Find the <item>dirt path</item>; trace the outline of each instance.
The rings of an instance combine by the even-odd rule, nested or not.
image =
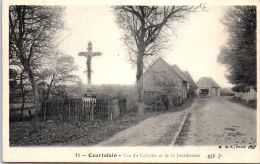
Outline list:
[[[156,146],[166,146],[170,145],[175,137],[176,137],[177,133],[180,128],[182,122],[188,111],[199,106],[198,103],[195,102],[189,108],[179,112],[169,113],[159,115],[155,117],[149,118],[143,121],[137,125],[135,126],[118,133],[112,137],[108,140],[100,143],[95,146]]]
[[[214,98],[207,98],[205,103],[202,107],[190,110],[191,115],[189,129],[187,135],[187,139],[184,145],[231,145],[243,145],[256,144],[256,111],[238,104],[229,102],[225,98],[221,97]]]

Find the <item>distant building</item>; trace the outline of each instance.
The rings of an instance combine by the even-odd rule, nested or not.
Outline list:
[[[197,84],[198,90],[199,92],[203,92],[207,94],[209,96],[220,96],[220,87],[212,78],[206,77],[201,77],[196,84]]]
[[[160,57],[145,71],[137,83],[137,84],[142,83],[143,85],[144,97],[155,94],[160,93],[164,93],[170,99],[176,99],[181,102],[186,99],[187,99],[189,91],[189,79],[180,69],[177,65],[173,65],[171,66],[167,63]],[[194,82],[193,86],[196,85]]]

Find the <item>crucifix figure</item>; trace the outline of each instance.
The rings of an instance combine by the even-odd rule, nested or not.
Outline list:
[[[81,56],[85,56],[87,59],[86,66],[87,64],[87,70],[88,84],[91,84],[91,70],[92,72],[91,67],[91,61],[92,57],[96,56],[100,56],[103,54],[99,52],[92,52],[92,44],[90,41],[88,44],[88,48],[87,50],[89,51],[85,52],[81,52],[77,55]]]

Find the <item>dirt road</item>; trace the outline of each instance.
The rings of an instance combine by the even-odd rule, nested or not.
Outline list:
[[[214,98],[198,99],[197,101],[203,102],[200,108],[195,108],[192,110],[190,110],[191,116],[189,122],[189,126],[187,135],[187,139],[184,145],[243,145],[256,144],[256,110],[251,109],[238,104],[229,102],[226,97],[216,97]]]
[[[175,141],[188,112],[189,114],[189,124],[184,137],[183,145],[226,145],[232,145],[236,144],[240,145],[247,144],[254,144],[256,141],[256,111],[228,101],[222,97],[211,98],[195,99],[191,107],[180,112],[168,113],[162,114],[145,120],[135,126],[118,133],[106,141],[102,142],[95,146],[172,146]]]
[[[158,116],[146,119],[136,126],[132,127],[121,132],[113,136],[113,137],[106,141],[102,142],[96,146],[141,146],[162,145],[169,145],[171,142],[173,138],[172,138],[178,130],[180,128],[180,124],[185,115],[185,112],[181,111],[183,112],[178,112],[158,115]]]
[[[169,113],[161,114],[155,117],[149,118],[143,121],[137,125],[128,129],[125,130],[115,135],[108,140],[102,142],[95,146],[167,146],[171,145],[173,140],[176,138],[179,131],[183,122],[188,111],[199,106],[200,105],[196,102],[192,104],[192,106],[182,111]]]

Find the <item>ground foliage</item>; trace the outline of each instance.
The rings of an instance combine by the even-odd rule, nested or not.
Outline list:
[[[240,98],[238,98],[234,96],[234,97],[228,99],[230,102],[237,103],[247,107],[251,107],[249,108],[256,110],[257,108],[257,101],[253,100],[248,101],[244,100],[243,100]]]
[[[146,118],[153,117],[166,112],[171,112],[180,111],[190,107],[193,101],[194,100],[190,99],[185,102],[183,106],[172,109],[167,111],[153,112],[148,112],[141,115],[137,113],[128,113],[114,120],[106,121],[108,120],[98,120],[94,122],[64,122],[42,121],[37,122],[33,121],[17,122],[10,123],[10,146],[33,146],[37,145],[44,146],[49,146],[53,145],[58,146],[71,146],[75,145],[84,146],[88,146],[96,144],[109,138],[116,133],[135,125]]]
[[[10,123],[10,146],[21,146],[40,145],[44,146],[53,145],[59,145],[63,146],[70,145],[81,145],[83,146],[96,144],[110,137],[114,134],[136,124],[140,121],[152,116],[154,116],[159,113],[153,112],[155,113],[148,113],[143,115],[133,114],[128,114],[115,120],[109,121],[101,121],[101,120],[93,122],[61,122],[43,121],[37,122],[33,121],[21,122]]]
[[[220,91],[220,96],[233,96],[236,94],[230,89],[232,88],[221,88]]]

